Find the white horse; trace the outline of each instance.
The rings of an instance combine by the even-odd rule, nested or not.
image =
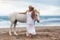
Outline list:
[[[11,33],[11,29],[12,31],[14,28],[15,35],[17,35],[16,32],[16,26],[17,22],[26,23],[26,18],[27,20],[26,14],[20,14],[19,12],[15,12],[15,13],[10,14],[9,19],[11,23],[10,30],[9,29],[9,34],[12,35]],[[39,21],[39,16],[36,12],[37,18],[38,19],[34,21],[40,22]]]

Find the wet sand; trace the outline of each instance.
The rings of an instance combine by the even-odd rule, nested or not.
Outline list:
[[[0,28],[0,40],[60,40],[60,27],[56,26],[50,26],[52,27],[47,26],[49,27],[36,27],[36,29],[37,35],[33,36],[32,38],[26,37],[25,32],[26,32],[26,28],[21,27],[23,28],[17,28],[17,33],[20,35],[17,35],[17,36],[13,34],[11,37],[8,33],[9,29],[10,28]]]

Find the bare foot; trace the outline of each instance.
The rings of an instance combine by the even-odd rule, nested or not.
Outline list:
[[[30,38],[32,37],[32,35],[28,33],[26,33],[26,36]]]
[[[32,38],[32,34],[29,34],[29,37]]]
[[[27,32],[26,34],[27,38],[29,35]]]

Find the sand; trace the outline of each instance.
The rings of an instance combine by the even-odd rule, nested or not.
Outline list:
[[[17,28],[17,33],[20,35],[17,35],[17,36],[13,34],[11,37],[8,33],[8,28],[0,28],[0,40],[60,40],[60,27],[56,26],[52,27],[54,26],[51,27],[36,27],[36,29],[37,35],[33,36],[32,38],[26,37],[25,32],[26,32],[26,28]]]

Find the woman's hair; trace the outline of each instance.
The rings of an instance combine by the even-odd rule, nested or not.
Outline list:
[[[29,4],[29,8],[31,8],[31,10],[34,10],[34,7],[30,5]]]
[[[32,13],[31,17],[33,18],[31,19],[36,19],[34,18],[38,16],[36,15],[35,12],[38,13],[40,12],[32,6],[30,5],[29,4],[29,8],[31,8]]]

